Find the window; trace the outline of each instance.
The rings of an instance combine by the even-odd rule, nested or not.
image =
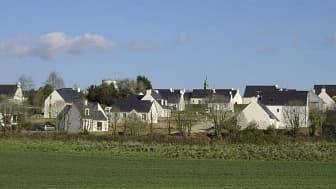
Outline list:
[[[89,116],[89,109],[87,107],[85,110],[85,116]]]
[[[278,107],[276,111],[279,113],[280,111]]]
[[[127,114],[125,113],[123,113],[123,118],[126,118]]]
[[[102,122],[97,122],[97,129],[98,131],[102,131]]]
[[[145,121],[146,119],[146,114],[142,114],[141,116],[141,120]]]

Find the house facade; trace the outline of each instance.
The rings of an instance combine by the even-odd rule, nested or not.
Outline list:
[[[308,96],[309,92],[307,91],[295,91],[291,90],[289,91],[269,91],[265,92],[265,91],[261,93],[259,98],[259,102],[264,105],[275,115],[279,122],[276,128],[279,129],[286,129],[291,127],[290,122],[294,119],[298,120],[300,127],[308,127],[309,125],[308,120],[309,122],[309,100]]]
[[[336,85],[314,85],[314,89],[316,94],[322,99],[325,105],[325,110],[335,110],[336,108],[336,101],[335,103],[336,97]]]
[[[66,105],[58,115],[57,118],[58,129],[61,131],[75,133],[86,131],[89,132],[108,132],[108,118],[99,103],[89,102],[86,100],[84,101],[79,101]]]
[[[141,95],[132,95],[124,99],[120,99],[115,102],[112,107],[108,110],[107,114],[109,115],[110,119],[110,121],[119,123],[120,124],[125,123],[131,114],[135,114],[139,119],[140,120],[147,123],[158,123],[158,120],[162,112],[159,112],[158,108],[159,106],[154,102],[156,101],[146,100],[142,100],[143,96]]]
[[[161,96],[163,101],[161,102],[167,102],[167,106],[171,109],[174,110],[181,111],[185,110],[185,97],[184,99],[185,90],[175,89],[169,88],[171,89],[155,89],[154,92],[155,92]]]
[[[247,128],[251,123],[255,123],[258,127],[258,129],[264,129],[264,130],[270,127],[278,128],[279,121],[277,117],[264,105],[255,100],[256,101],[253,101],[248,105],[238,114],[237,119],[237,124],[243,129]]]

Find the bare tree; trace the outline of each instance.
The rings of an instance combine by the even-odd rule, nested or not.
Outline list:
[[[25,91],[27,91],[33,89],[35,86],[34,82],[32,78],[32,77],[24,75],[21,75],[18,80],[21,84],[22,89]]]
[[[47,80],[46,83],[47,84],[51,86],[55,89],[63,88],[64,86],[64,82],[62,78],[55,72],[51,72],[49,75]]]
[[[306,106],[303,106],[302,103],[293,101],[295,102],[290,102],[288,105],[284,106],[283,111],[283,117],[287,127],[288,128],[292,131],[292,136],[295,137],[297,136],[299,128],[305,125],[306,121]]]

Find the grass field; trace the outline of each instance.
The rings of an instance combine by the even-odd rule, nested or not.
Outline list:
[[[44,188],[79,188],[83,189],[90,188],[154,188],[179,188],[184,189],[193,188],[312,188],[336,188],[336,163],[332,162],[273,161],[238,161],[216,160],[181,160],[173,159],[125,158],[111,156],[106,154],[100,155],[77,153],[33,152],[29,152],[14,150],[0,149],[0,188],[10,189],[15,188],[31,189]]]

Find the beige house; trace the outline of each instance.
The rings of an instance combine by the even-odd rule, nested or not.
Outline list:
[[[277,129],[279,121],[275,115],[264,105],[256,101],[253,101],[248,105],[238,114],[237,119],[237,124],[243,129],[245,129],[249,124],[254,123],[258,126],[258,129],[266,129],[271,126]]]

